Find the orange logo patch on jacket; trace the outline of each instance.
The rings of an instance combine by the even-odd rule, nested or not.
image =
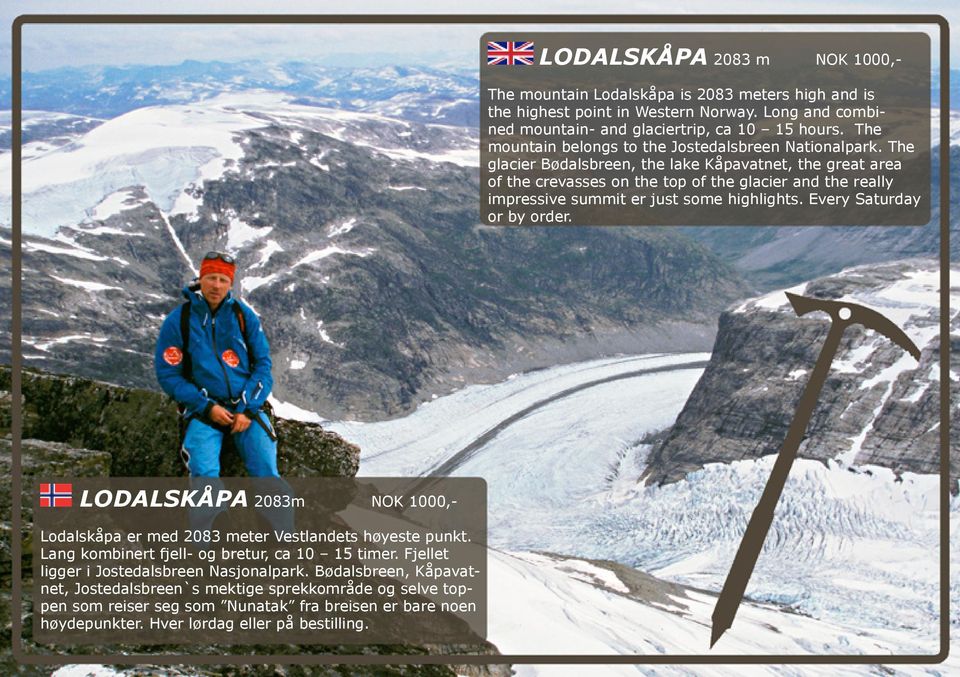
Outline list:
[[[163,357],[165,362],[172,366],[176,366],[181,363],[183,355],[181,350],[175,346],[170,346],[164,350]]]
[[[236,352],[231,349],[228,349],[223,352],[221,356],[224,362],[231,367],[237,367],[240,363],[239,357]]]

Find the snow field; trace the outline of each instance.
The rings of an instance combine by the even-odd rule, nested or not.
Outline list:
[[[702,653],[707,645],[700,622],[666,630],[661,619],[654,628],[624,631],[640,612],[633,601],[627,622],[614,612],[623,593],[607,576],[584,573],[584,562],[549,568],[542,562],[517,564],[546,551],[569,557],[620,562],[664,579],[719,592],[749,517],[770,474],[774,456],[728,464],[712,464],[664,488],[638,485],[648,447],[638,443],[643,434],[672,422],[699,376],[699,370],[676,370],[597,385],[549,403],[503,429],[452,474],[484,477],[488,483],[489,544],[509,557],[508,580],[495,581],[498,553],[491,553],[491,638],[504,652],[550,653],[555,647],[571,653],[595,653],[598,643],[614,654],[658,651]],[[747,593],[750,598],[770,603],[772,623],[740,636],[744,652],[935,653],[937,648],[939,561],[938,477],[905,474],[900,482],[885,468],[855,468],[800,459],[795,463]],[[404,419],[379,423],[340,422],[330,426],[363,448],[360,475],[416,475],[452,455],[511,414],[572,385],[646,366],[679,363],[677,355],[594,361],[521,375],[491,386],[472,386],[424,405]],[[782,635],[769,629],[795,622],[804,626],[791,636],[805,638],[785,648]],[[703,619],[709,619],[714,597],[705,596]],[[524,674],[554,674],[553,668],[538,669]],[[618,601],[594,599],[600,592]],[[648,642],[658,637],[659,649]]]

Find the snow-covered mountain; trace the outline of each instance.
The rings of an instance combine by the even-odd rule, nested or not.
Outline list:
[[[348,113],[341,110],[295,104],[288,96],[250,90],[241,94],[220,95],[203,103],[139,108],[74,139],[65,147],[51,148],[48,141],[25,144],[22,172],[23,232],[53,238],[60,227],[91,221],[103,221],[133,206],[110,197],[132,187],[140,187],[167,217],[181,215],[196,221],[204,181],[217,181],[247,155],[248,132],[284,128],[289,146],[295,148],[305,133],[318,134],[378,152],[395,159],[447,162],[469,167],[479,165],[477,133],[463,129],[432,125],[416,125],[374,114]],[[256,171],[281,165],[269,159],[245,167],[247,178],[273,178],[275,173]],[[300,157],[320,171],[330,171],[324,151],[314,156]],[[10,184],[11,162],[8,153],[0,167],[0,182]],[[10,194],[4,189],[0,214],[9,226]]]
[[[336,66],[300,61],[267,63],[259,60],[236,62],[188,62],[166,66],[133,65],[116,67],[92,66],[22,73],[23,100],[25,109],[55,111],[105,119],[113,118],[138,108],[162,105],[174,105],[207,100],[223,94],[262,90],[284,95],[305,104],[359,112],[375,113],[408,120],[473,127],[479,124],[479,80],[475,69],[405,65]],[[9,78],[0,79],[0,100],[9,99],[11,86]]]
[[[938,255],[940,242],[939,157],[941,119],[939,107],[931,111],[931,145],[934,150],[932,157],[931,221],[924,227],[873,226],[848,227],[822,226],[725,226],[721,227],[703,226],[681,227],[685,233],[705,245],[736,267],[757,290],[764,291],[790,286],[849,267],[915,257],[934,257]],[[949,127],[949,143],[950,173],[954,185],[949,208],[951,235],[951,260],[960,261],[960,200],[957,196],[956,178],[960,172],[960,110],[953,109],[945,122]]]
[[[478,224],[478,144],[475,130],[299,104],[288,96],[264,91],[222,95],[200,103],[142,108],[110,120],[55,149],[27,143],[23,167],[24,356],[29,365],[155,388],[150,358],[160,319],[178,303],[178,291],[204,252],[224,248],[240,260],[237,290],[265,319],[273,349],[278,397],[330,415],[383,416],[402,412],[435,391],[448,392],[470,379],[495,379],[510,372],[608,353],[673,347],[696,349],[709,345],[715,311],[743,291],[735,275],[707,251],[678,234],[661,230],[597,229],[498,229]],[[10,154],[0,155],[0,214],[9,209]]]
[[[64,145],[100,124],[105,120],[67,113],[38,110],[24,110],[22,118],[22,138],[24,144],[33,144],[29,150],[25,150],[26,155],[45,152],[51,148]],[[0,111],[0,149],[10,149],[12,141],[12,112],[8,110]]]

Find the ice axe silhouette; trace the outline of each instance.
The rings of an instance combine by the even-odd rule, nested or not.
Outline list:
[[[831,326],[811,375],[799,402],[788,432],[761,497],[751,517],[712,614],[711,648],[731,625],[736,614],[772,521],[775,509],[843,335],[848,326],[858,324],[884,335],[906,351],[919,361],[921,351],[900,328],[880,313],[857,304],[805,297],[786,292],[787,296],[796,313],[801,316],[814,311],[823,311],[831,316]]]

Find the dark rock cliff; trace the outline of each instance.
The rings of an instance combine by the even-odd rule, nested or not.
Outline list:
[[[919,363],[890,341],[860,327],[849,326],[822,391],[798,455],[818,460],[839,459],[848,466],[880,465],[898,472],[939,473],[940,464],[940,360],[937,264],[923,259],[856,269],[809,283],[795,292],[820,298],[849,300],[875,308],[901,326],[922,351]],[[673,427],[655,447],[649,459],[646,483],[670,483],[709,463],[751,459],[779,451],[830,324],[822,313],[797,318],[780,291],[723,313],[711,361]],[[960,315],[951,318],[950,364],[954,365],[960,357]],[[960,396],[956,367],[952,367],[949,389],[954,403]],[[950,430],[950,449],[960,448],[960,429]],[[953,459],[951,470],[954,491],[960,470]]]

